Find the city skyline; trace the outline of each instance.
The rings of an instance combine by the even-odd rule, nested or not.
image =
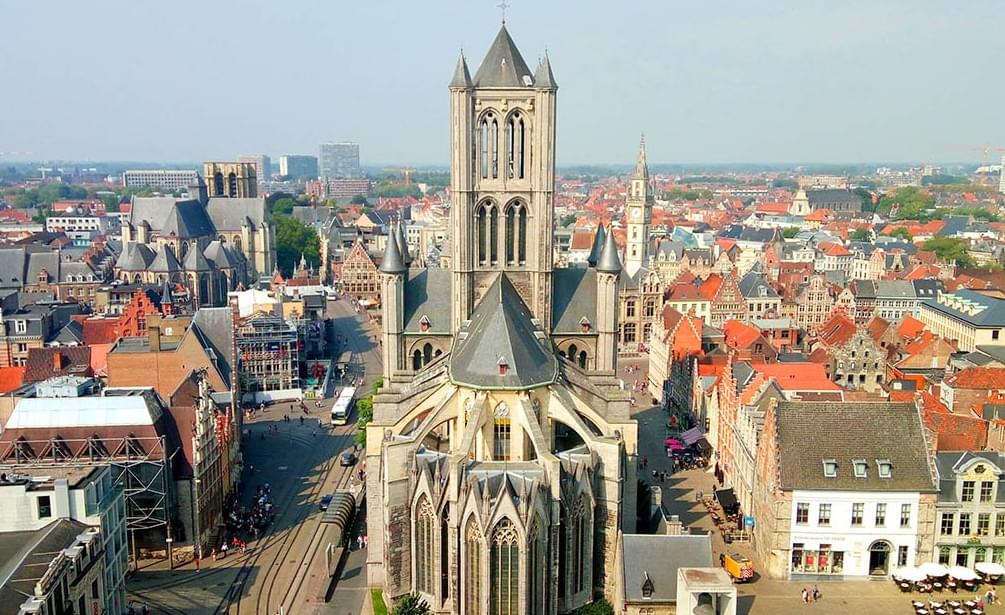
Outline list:
[[[1005,7],[989,2],[970,4],[966,15],[934,2],[892,2],[878,8],[863,2],[791,7],[775,2],[753,8],[737,4],[716,8],[658,4],[612,8],[597,2],[538,7],[515,4],[507,10],[507,25],[531,64],[548,49],[558,84],[563,121],[558,127],[558,163],[564,165],[630,162],[640,131],[646,134],[654,164],[813,163],[981,161],[981,145],[1005,145],[1005,129],[990,101],[1000,100],[1005,89],[993,76],[991,59],[1005,55],[1005,42],[994,32]],[[261,1],[238,13],[230,3],[198,7],[199,20],[191,20],[186,2],[140,8],[118,1],[106,10],[117,36],[89,38],[83,46],[76,26],[87,18],[82,7],[68,6],[54,13],[43,3],[8,7],[12,34],[0,42],[0,68],[26,95],[9,97],[0,125],[2,159],[171,161],[233,158],[243,152],[310,154],[325,141],[355,141],[364,149],[362,164],[446,164],[448,151],[444,106],[450,75],[462,45],[469,64],[479,65],[501,16],[495,4],[447,3],[432,10],[416,5],[374,6],[276,5]],[[250,78],[224,89],[213,85],[227,74],[227,62],[208,62],[219,70],[203,70],[205,60],[244,53],[256,59]],[[224,20],[244,36],[220,40],[214,25]],[[248,40],[284,43],[263,54],[247,47]],[[310,83],[310,87],[262,89],[259,83]],[[37,50],[38,23],[46,23],[46,46]],[[377,74],[379,85],[353,89]]]

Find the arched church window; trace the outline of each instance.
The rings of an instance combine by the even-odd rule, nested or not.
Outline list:
[[[506,159],[506,177],[510,179],[514,178],[516,169],[515,154],[516,145],[515,140],[516,137],[514,127],[514,115],[511,115],[506,122],[505,131]]]
[[[483,584],[482,579],[483,537],[476,521],[470,520],[465,535],[465,547],[464,612],[468,615],[481,615],[482,590]]]
[[[478,209],[477,214],[477,232],[478,254],[478,260],[480,264],[485,264],[487,260],[487,216],[486,205],[482,204]]]
[[[520,264],[524,264],[526,262],[527,254],[527,209],[525,206],[521,206],[518,215],[518,260]]]
[[[488,115],[481,123],[480,130],[481,152],[481,176],[483,179],[488,177],[489,167],[489,128]]]
[[[492,153],[492,178],[499,178],[499,133],[498,122],[493,117],[491,124],[491,133],[490,137]]]
[[[526,131],[523,116],[518,112],[514,112],[507,121],[505,139],[507,150],[507,177],[511,179],[516,178],[521,179],[525,177],[526,164],[525,159],[525,143]]]
[[[528,600],[530,613],[547,613],[546,602],[546,593],[547,573],[550,567],[547,560],[547,532],[546,527],[540,518],[536,517],[529,534],[527,551],[528,557],[527,565],[529,593]]]
[[[585,350],[580,352],[578,358],[578,365],[585,370],[588,356]]]
[[[526,166],[526,129],[524,120],[521,115],[518,119],[517,128],[517,174],[520,179],[525,178]]]
[[[578,348],[576,344],[570,344],[567,355],[570,360],[575,360],[577,354]]]
[[[434,571],[435,561],[433,547],[434,511],[428,499],[424,495],[417,509],[415,525],[416,586],[419,591],[432,595],[434,591]]]
[[[228,176],[228,191],[227,195],[231,197],[237,197],[237,181],[236,174],[232,172]]]
[[[573,515],[572,534],[573,545],[572,564],[574,568],[573,585],[573,593],[580,593],[586,589],[588,563],[592,558],[592,551],[590,541],[590,536],[592,521],[590,511],[584,495],[580,497]]]
[[[508,264],[514,263],[515,259],[516,217],[517,205],[510,205],[507,209],[505,215],[505,259]]]
[[[489,213],[489,241],[490,261],[494,264],[498,262],[498,207],[493,207]]]
[[[224,181],[223,174],[219,171],[214,174],[213,178],[214,194],[218,196],[224,194]]]
[[[417,349],[413,352],[412,359],[412,367],[413,371],[418,371],[422,366],[422,355],[421,350]]]
[[[428,364],[432,359],[432,347],[430,343],[426,343],[423,347],[423,365]]]
[[[491,592],[490,615],[516,615],[519,611],[520,602],[518,593],[520,572],[519,557],[519,544],[517,531],[510,519],[505,519],[496,526],[492,536],[491,555],[491,577],[490,584]]]

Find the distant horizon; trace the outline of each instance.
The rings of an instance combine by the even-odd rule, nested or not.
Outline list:
[[[623,4],[585,0],[548,3],[514,2],[506,14],[507,27],[530,68],[547,49],[559,88],[556,155],[563,166],[632,163],[640,134],[645,132],[651,160],[692,160],[683,164],[794,164],[780,161],[816,160],[823,164],[860,164],[846,161],[982,160],[982,146],[1005,147],[1005,127],[997,101],[1005,99],[1005,80],[993,78],[1005,53],[1005,1],[975,0],[962,6],[930,0],[849,0],[840,3],[726,0],[713,5],[672,2]],[[369,164],[428,166],[449,160],[449,81],[462,48],[474,73],[501,24],[495,2],[381,3],[291,3],[184,0],[155,4],[108,0],[97,10],[89,4],[40,1],[5,5],[5,36],[0,39],[0,70],[11,87],[0,120],[0,160],[229,160],[245,152],[314,153],[322,141],[356,141]],[[240,77],[231,74],[232,58],[240,58]],[[107,35],[81,37],[99,26]]]

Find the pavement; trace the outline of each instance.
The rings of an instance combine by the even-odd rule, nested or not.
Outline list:
[[[332,429],[328,420],[333,398],[327,398],[320,410],[307,401],[308,414],[301,424],[299,404],[278,403],[246,420],[243,447],[246,469],[243,480],[245,499],[250,498],[257,485],[270,484],[277,511],[276,520],[265,534],[248,542],[248,551],[244,556],[233,553],[223,560],[202,559],[198,572],[190,560],[171,569],[166,561],[144,561],[127,580],[127,598],[139,606],[147,604],[153,613],[197,615],[233,611],[239,602],[241,612],[259,612],[269,615],[296,578],[305,578],[299,593],[286,599],[303,606],[303,597],[325,592],[318,585],[321,581],[303,571],[309,569],[313,530],[318,522],[317,493],[330,491],[345,471],[336,465],[326,476],[322,471],[326,461],[352,445],[353,425]],[[363,381],[358,394],[366,395],[382,368],[375,327],[345,301],[330,301],[325,314],[333,323],[330,338],[334,354],[347,346],[355,356],[346,380]],[[305,613],[355,614],[363,611],[367,598],[364,549],[349,552],[338,581],[328,603],[287,610]],[[365,516],[359,515],[349,540],[365,531]],[[292,419],[288,422],[282,420],[287,413]],[[314,489],[319,480],[326,484]],[[318,418],[325,427],[319,429]]]

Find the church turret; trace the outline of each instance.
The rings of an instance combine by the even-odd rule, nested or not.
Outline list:
[[[402,344],[404,324],[404,285],[407,268],[399,249],[396,229],[392,228],[388,235],[384,255],[379,269],[381,287],[382,323],[383,377],[388,381],[403,370],[403,355]]]
[[[404,221],[399,221],[397,228],[397,232],[395,236],[398,243],[398,247],[404,263],[408,266],[410,265],[412,261],[407,240]]]
[[[634,276],[642,268],[648,264],[649,229],[652,215],[653,199],[646,156],[645,141],[643,136],[640,143],[639,152],[635,169],[630,182],[626,205],[627,227],[627,237],[625,259],[625,270],[629,276]]]
[[[591,250],[587,260],[589,267],[596,267],[599,257],[604,245],[606,234],[605,228],[601,222],[596,229],[595,236]]]
[[[616,368],[617,342],[617,316],[618,312],[617,289],[622,267],[612,229],[608,231],[596,266],[597,274],[597,352],[596,367],[598,372],[613,374]]]

